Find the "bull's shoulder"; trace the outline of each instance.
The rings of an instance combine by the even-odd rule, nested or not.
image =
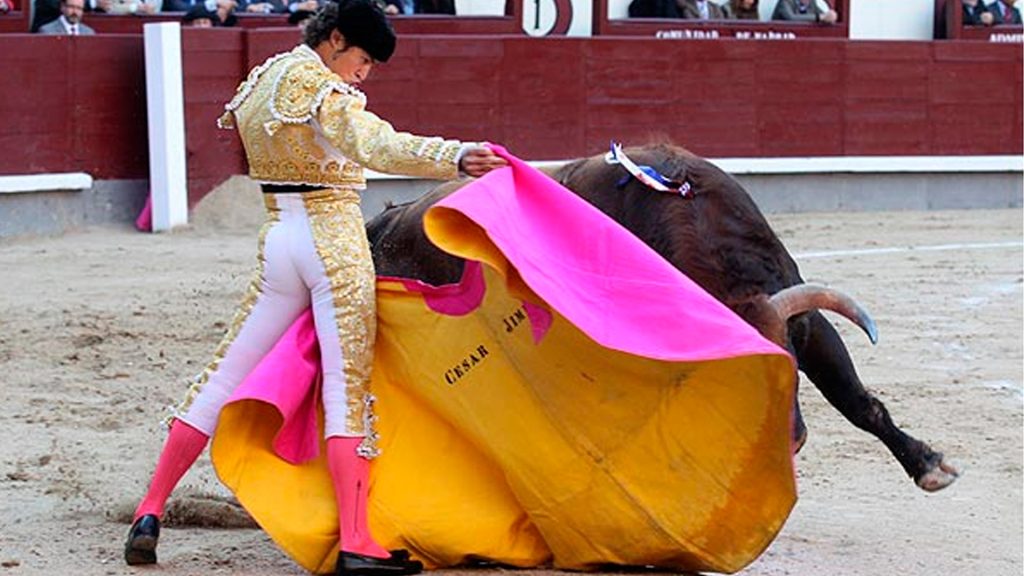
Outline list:
[[[407,203],[388,207],[381,213],[367,222],[367,234],[378,275],[416,279],[432,285],[442,285],[457,282],[461,276],[463,261],[440,250],[427,237],[423,228],[423,218],[427,210],[468,183],[468,178],[441,183],[415,200]]]

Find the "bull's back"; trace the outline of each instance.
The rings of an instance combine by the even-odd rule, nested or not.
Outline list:
[[[552,174],[555,178],[623,226],[715,297],[726,303],[741,300],[757,293],[772,294],[783,288],[802,282],[796,265],[751,198],[733,178],[713,165],[680,149],[668,145],[629,150],[637,163],[652,166],[667,178],[691,184],[688,196],[656,191],[629,177],[622,167],[605,163],[601,156],[570,163]]]

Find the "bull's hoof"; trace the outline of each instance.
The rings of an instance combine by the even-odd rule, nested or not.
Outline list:
[[[934,466],[927,472],[921,476],[916,480],[916,484],[922,489],[929,492],[934,492],[945,488],[954,482],[960,475],[960,470],[948,463],[939,454],[938,464]]]

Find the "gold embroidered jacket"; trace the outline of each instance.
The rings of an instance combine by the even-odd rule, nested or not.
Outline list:
[[[244,145],[252,178],[263,183],[312,185],[334,188],[365,189],[364,167],[380,172],[448,180],[457,176],[457,162],[462,145],[459,141],[422,137],[397,131],[387,122],[365,109],[366,96],[332,72],[314,50],[303,44],[290,51],[276,55],[254,69],[240,86],[218,121],[220,128],[237,128]]]

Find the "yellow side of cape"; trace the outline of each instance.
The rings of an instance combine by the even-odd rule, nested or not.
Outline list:
[[[541,342],[534,342],[522,298],[535,299],[490,244],[452,234],[461,251],[489,263],[484,275],[487,288],[481,307],[466,316],[449,316],[430,311],[422,296],[393,281],[378,283],[379,328],[373,379],[383,454],[372,465],[370,515],[373,534],[386,547],[406,547],[433,568],[480,558],[524,567],[552,563],[559,568],[592,569],[608,564],[653,565],[680,570],[737,571],[755,559],[779,532],[796,499],[789,446],[789,422],[793,397],[792,364],[780,353],[689,363],[656,361],[602,348],[556,313]],[[256,401],[229,405],[222,414],[212,451],[219,475],[272,538],[301,565],[317,574],[332,571],[337,551],[337,518],[330,480],[322,457],[298,467],[275,456],[270,444],[281,422],[272,409]]]

